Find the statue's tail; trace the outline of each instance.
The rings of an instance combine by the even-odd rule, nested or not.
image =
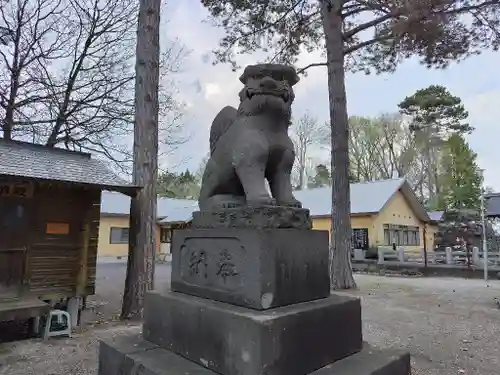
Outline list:
[[[215,149],[217,143],[219,139],[229,128],[237,116],[238,110],[230,106],[226,106],[219,112],[213,121],[210,132],[210,140],[209,138],[210,146],[210,154],[212,155]]]

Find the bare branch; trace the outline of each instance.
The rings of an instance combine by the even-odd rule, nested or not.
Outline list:
[[[294,143],[296,156],[294,168],[294,179],[296,182],[296,187],[300,189],[304,188],[306,185],[308,176],[307,174],[308,164],[310,160],[310,152],[315,146],[317,147],[324,143],[328,136],[328,132],[329,128],[319,124],[318,120],[307,111],[303,116],[293,123],[290,132],[290,137]]]
[[[1,16],[10,22],[5,24],[16,33],[12,47],[0,50],[0,66],[2,73],[0,77],[0,110],[2,110],[4,136],[21,138],[45,144],[50,147],[63,147],[74,150],[90,151],[110,160],[121,172],[130,171],[134,117],[135,46],[138,5],[135,0],[82,0],[19,0],[20,7],[11,6],[10,13],[2,9]],[[175,39],[161,55],[160,70],[160,134],[163,152],[170,152],[187,139],[181,132],[182,104],[175,99],[176,89],[175,73],[179,70],[186,52]]]

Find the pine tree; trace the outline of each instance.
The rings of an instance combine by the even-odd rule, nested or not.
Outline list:
[[[442,182],[441,199],[445,209],[449,210],[472,209],[479,209],[482,184],[482,178],[476,161],[477,155],[471,148],[463,136],[455,132],[445,143],[446,148],[442,160],[442,166],[443,174],[441,178]]]
[[[452,95],[447,88],[437,85],[433,85],[419,90],[398,104],[401,113],[411,117],[410,130],[414,135],[427,165],[425,179],[428,190],[427,204],[430,209],[435,210],[443,209],[441,197],[439,175],[439,161],[441,157],[441,151],[443,144],[450,134],[455,133],[465,134],[473,131],[473,127],[466,121],[469,115],[464,106],[460,97]]]

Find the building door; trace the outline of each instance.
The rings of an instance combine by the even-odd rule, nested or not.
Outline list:
[[[22,198],[12,197],[0,197],[0,297],[13,296],[20,292],[24,276],[25,265],[29,232],[27,205],[28,200]]]

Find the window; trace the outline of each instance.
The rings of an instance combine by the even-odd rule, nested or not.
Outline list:
[[[113,227],[111,227],[110,232],[110,244],[128,244],[129,240],[129,228]]]
[[[394,243],[398,246],[420,246],[420,233],[418,227],[401,225],[384,224],[384,245],[390,246]]]
[[[160,242],[163,243],[171,243],[173,230],[170,228],[161,228],[160,237]]]
[[[391,243],[390,232],[388,229],[384,229],[384,244],[389,244]]]
[[[354,228],[356,229],[352,229],[352,244],[353,248],[358,249],[368,250],[369,245],[368,238],[368,229],[366,228]]]

